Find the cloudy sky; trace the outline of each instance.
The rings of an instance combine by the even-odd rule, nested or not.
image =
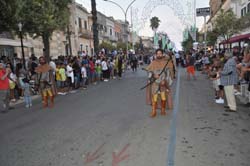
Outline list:
[[[182,33],[185,27],[194,24],[194,19],[193,15],[194,7],[194,0],[136,0],[133,4],[128,13],[127,20],[131,23],[131,12],[132,14],[132,21],[134,25],[134,29],[141,35],[146,36],[152,36],[153,33],[150,27],[150,17],[157,16],[161,21],[160,25],[158,29],[160,31],[166,32],[172,41],[175,42],[177,48],[181,50]],[[121,9],[115,5],[109,2],[105,2],[104,0],[96,0],[97,6],[97,10],[103,13],[108,16],[112,16],[116,19],[124,20],[124,15]],[[209,7],[209,0],[196,0],[196,8],[205,7]],[[111,0],[121,5],[125,10],[132,0]],[[76,1],[86,7],[90,12],[91,8],[91,0],[76,0]],[[200,29],[204,21],[204,18],[197,18],[197,25]]]

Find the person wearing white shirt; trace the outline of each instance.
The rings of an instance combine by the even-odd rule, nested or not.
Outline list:
[[[81,68],[82,84],[82,86],[85,90],[86,88],[87,74],[86,66],[84,63]]]
[[[102,68],[103,78],[105,82],[108,82],[108,71],[109,73],[108,66],[106,60],[107,59],[103,59],[103,60],[101,64]]]
[[[49,64],[53,70],[53,75],[55,76],[56,69],[56,65],[54,61],[51,60],[49,63]]]
[[[69,89],[73,86],[74,80],[74,74],[72,66],[71,68],[71,63],[69,63],[66,68],[66,74],[68,79]]]
[[[175,55],[176,61],[176,65],[178,68],[180,61],[180,54],[177,52]]]

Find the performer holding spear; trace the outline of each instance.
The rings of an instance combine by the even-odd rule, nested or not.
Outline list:
[[[152,118],[156,117],[157,113],[157,106],[159,105],[161,109],[161,115],[166,115],[166,107],[167,93],[170,91],[167,79],[169,75],[169,72],[167,67],[169,60],[165,57],[163,55],[163,50],[161,49],[157,49],[155,53],[156,53],[156,59],[147,67],[145,69],[148,73],[149,79],[149,83],[145,86],[141,88],[141,90],[145,88],[146,88],[147,103],[152,105],[152,109],[151,116]]]

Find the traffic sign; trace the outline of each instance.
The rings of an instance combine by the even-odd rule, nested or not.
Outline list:
[[[205,7],[207,8],[197,8],[196,10],[196,14],[198,17],[201,16],[209,16],[210,14],[210,7]]]

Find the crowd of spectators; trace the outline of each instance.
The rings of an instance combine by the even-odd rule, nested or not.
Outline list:
[[[127,58],[122,52],[118,52],[116,55],[108,56],[103,52],[101,52],[96,56],[60,56],[56,59],[50,59],[49,64],[53,70],[53,74],[54,76],[58,94],[61,95],[65,95],[68,93],[74,93],[78,89],[86,89],[90,85],[94,85],[98,84],[102,82],[107,82],[111,79],[121,79],[124,71],[126,70],[127,66],[132,66],[133,70],[136,70],[137,64],[137,56],[132,54]],[[0,100],[5,103],[0,105],[4,108],[0,109],[1,110],[8,110],[10,102],[14,103],[18,100],[25,100],[27,108],[31,107],[32,103],[29,96],[34,95],[39,93],[36,87],[36,68],[39,64],[38,61],[38,57],[32,54],[28,61],[24,64],[22,60],[15,55],[13,59],[9,59],[8,57],[1,57],[0,62]]]
[[[237,96],[247,102],[250,102],[250,46],[245,45],[242,52],[237,54],[229,51],[216,52],[216,51],[212,52],[212,51],[206,53],[202,52],[191,52],[186,55],[182,55],[181,62],[183,67],[187,67],[187,72],[189,76],[189,73],[194,73],[193,69],[188,68],[190,65],[195,67],[195,70],[201,71],[201,73],[206,74],[209,79],[212,80],[213,87],[215,91],[215,103],[219,104],[223,104],[228,103],[225,105],[226,111],[230,112],[237,111],[236,96]]]

